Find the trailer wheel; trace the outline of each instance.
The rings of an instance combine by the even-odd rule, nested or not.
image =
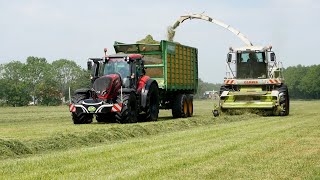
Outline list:
[[[178,118],[183,117],[181,118],[186,118],[188,114],[188,109],[187,98],[185,94],[178,94],[175,99],[173,103],[172,112],[172,114],[174,118]]]
[[[121,111],[122,112],[117,112],[115,115],[117,121],[121,123],[135,123],[138,121],[137,116],[137,102],[136,97],[134,93],[129,93],[131,94],[123,95],[123,105]],[[121,99],[119,95],[116,102],[120,103]]]
[[[188,117],[192,117],[193,115],[193,96],[190,94],[188,94],[187,97],[188,111],[187,115]]]
[[[280,98],[279,102],[280,100],[280,107],[281,105],[283,109],[284,110],[280,112],[281,117],[282,116],[286,116],[289,115],[290,107],[290,103],[289,94],[287,86],[283,84],[278,90],[280,95],[279,98]]]
[[[149,89],[147,100],[147,105],[145,109],[145,113],[144,113],[138,116],[140,120],[145,122],[148,121],[157,121],[159,112],[159,92],[158,87],[156,83],[152,83]]]
[[[72,113],[72,117],[74,124],[90,124],[92,122],[93,116],[92,114],[84,113],[80,112],[82,113]],[[78,103],[82,100],[87,99],[87,98],[86,94],[75,94],[72,98],[72,102],[74,103]]]

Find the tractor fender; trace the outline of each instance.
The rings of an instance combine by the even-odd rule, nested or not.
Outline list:
[[[141,105],[144,109],[146,107],[147,103],[148,93],[152,83],[156,83],[158,87],[157,81],[156,81],[152,79],[148,79],[148,80],[143,88],[142,87],[141,94]]]

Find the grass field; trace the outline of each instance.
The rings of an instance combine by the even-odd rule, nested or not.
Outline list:
[[[85,125],[73,125],[67,107],[40,107],[0,108],[0,179],[141,179],[320,179],[320,101],[292,101],[291,106],[291,114],[286,117],[264,117],[251,114],[247,114],[236,116],[222,116],[215,118],[211,114],[212,102],[208,101],[195,101],[194,117],[185,119],[171,119],[171,111],[161,111],[159,121],[133,124],[110,124],[96,123]]]

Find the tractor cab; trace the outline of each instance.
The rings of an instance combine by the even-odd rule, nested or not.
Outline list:
[[[117,55],[113,55],[107,56],[103,58],[90,58],[88,61],[88,70],[91,70],[92,83],[94,83],[94,81],[100,77],[104,76],[108,76],[117,75],[119,76],[121,80],[121,84],[123,88],[132,88],[136,85],[139,78],[145,74],[144,68],[144,64],[142,59],[142,55],[138,54],[115,54]]]

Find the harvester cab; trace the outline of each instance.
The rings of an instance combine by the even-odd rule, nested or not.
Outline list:
[[[282,63],[276,61],[275,52],[271,51],[272,47],[271,46],[263,47],[265,48],[254,46],[245,47],[233,50],[233,48],[230,48],[230,52],[228,53],[227,60],[227,68],[226,79],[234,78],[241,79],[259,79],[274,78],[283,79],[282,67]]]
[[[265,111],[275,115],[289,115],[289,95],[287,87],[284,83],[283,70],[282,63],[276,60],[275,54],[272,50],[271,46],[264,47],[258,46],[248,46],[236,49],[231,48],[227,56],[226,66],[227,68],[226,76],[224,80],[224,85],[221,86],[220,91],[220,99],[219,103],[213,111],[214,116],[218,116],[220,111],[224,112],[227,111],[231,111],[237,109],[257,109]]]

